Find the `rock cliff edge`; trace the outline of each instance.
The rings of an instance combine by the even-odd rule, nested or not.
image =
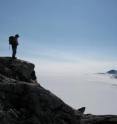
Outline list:
[[[117,124],[117,116],[111,115],[100,115],[83,114],[85,108],[83,108],[76,110],[69,106],[65,103],[59,98],[49,91],[45,89],[37,82],[35,82],[36,78],[34,67],[36,67],[32,63],[17,59],[13,60],[9,57],[0,57],[0,124]]]

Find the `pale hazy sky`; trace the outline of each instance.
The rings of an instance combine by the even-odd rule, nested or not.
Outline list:
[[[19,38],[20,44],[18,54],[19,57],[30,57],[44,59],[54,61],[65,61],[76,62],[88,60],[103,61],[116,61],[117,39],[117,1],[115,0],[11,0],[13,1],[7,0],[0,0],[0,29],[1,27],[0,40],[1,44],[0,47],[1,55],[10,55],[7,43],[8,43],[8,36],[17,33],[19,33],[21,37]]]

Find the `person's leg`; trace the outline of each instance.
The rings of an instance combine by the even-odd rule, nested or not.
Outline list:
[[[18,46],[15,46],[14,51],[14,56],[16,59],[15,55],[16,57],[17,47]]]
[[[15,58],[17,47],[18,46],[13,46],[12,44],[12,58]]]
[[[12,44],[12,58],[14,58],[14,46]]]

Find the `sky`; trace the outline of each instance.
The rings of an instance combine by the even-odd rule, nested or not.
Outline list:
[[[28,60],[35,63],[36,67],[37,76],[39,80],[45,87],[50,89],[56,94],[74,106],[77,106],[77,103],[88,107],[90,112],[98,113],[98,114],[102,113],[98,107],[105,108],[104,115],[107,111],[107,113],[116,113],[113,104],[110,104],[109,99],[104,98],[110,96],[112,103],[115,98],[117,93],[115,88],[110,87],[110,84],[115,83],[115,80],[98,78],[93,79],[89,74],[90,73],[106,72],[110,69],[117,69],[117,56],[116,58],[117,50],[117,0],[0,0],[0,56],[11,56],[11,46],[9,49],[8,38],[9,36],[14,35],[18,33],[20,36],[19,40],[19,44],[17,53],[17,57],[21,59]],[[88,97],[92,97],[93,101],[95,104],[92,109],[92,101],[86,98],[88,93]],[[105,84],[106,82],[110,83],[108,89],[106,85],[100,85],[101,83]],[[92,82],[99,82],[96,84],[92,84]],[[85,92],[81,89],[86,89],[86,92]],[[102,104],[105,99],[106,103]],[[78,100],[75,99],[77,95]],[[104,96],[102,95],[104,90]],[[66,87],[66,82],[67,84],[68,87]],[[89,82],[86,84],[84,83]]]
[[[19,33],[20,37],[19,42],[18,55],[21,57],[37,58],[44,59],[50,61],[70,62],[94,61],[116,61],[117,37],[116,33],[117,31],[117,9],[116,4],[117,6],[117,0],[24,0],[11,0],[13,1],[5,0],[0,0],[0,25],[1,29],[0,38],[1,45],[0,46],[1,51],[1,55],[12,55],[9,51],[8,42],[8,37],[17,33]]]

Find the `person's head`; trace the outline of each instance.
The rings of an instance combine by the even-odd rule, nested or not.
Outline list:
[[[18,38],[19,38],[19,34],[16,34],[15,37]]]

